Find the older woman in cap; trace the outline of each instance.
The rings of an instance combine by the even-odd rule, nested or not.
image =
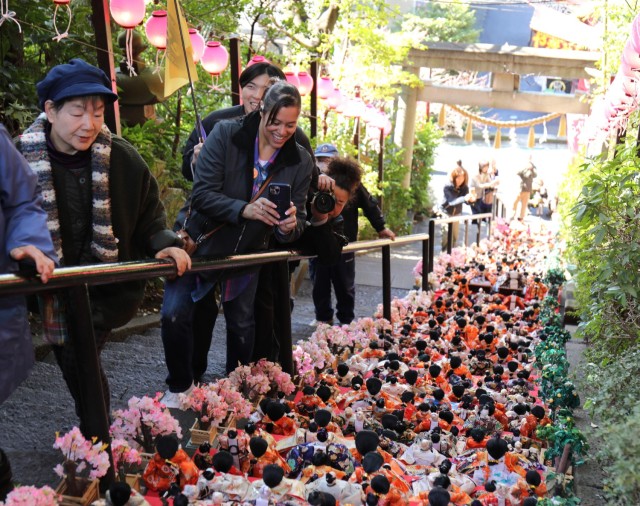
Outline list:
[[[48,216],[48,225],[55,250],[63,266],[119,262],[153,257],[174,260],[179,276],[190,267],[190,258],[181,247],[182,242],[173,232],[167,229],[164,209],[159,199],[158,186],[144,161],[128,142],[112,134],[104,123],[105,105],[118,99],[105,73],[80,59],[73,59],[69,63],[54,67],[37,86],[40,106],[44,112],[21,136],[17,146],[38,176],[44,199],[43,206]],[[145,281],[128,282],[91,287],[90,294],[93,323],[98,350],[102,349],[111,330],[128,322],[134,315],[143,295]],[[63,293],[53,300],[45,299],[43,311],[43,328],[49,342],[60,343],[52,347],[75,402],[78,415],[83,412],[76,358],[71,327],[65,323],[73,310]],[[109,410],[109,392],[107,379],[101,369],[103,389]]]

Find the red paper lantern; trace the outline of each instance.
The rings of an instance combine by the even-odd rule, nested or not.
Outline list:
[[[110,10],[113,20],[119,25],[127,29],[132,29],[138,25],[143,21],[145,14],[145,0],[110,0]]]
[[[326,76],[321,76],[318,81],[317,90],[317,94],[319,98],[323,99],[327,99],[334,89],[334,85],[330,77]]]
[[[229,60],[229,54],[225,47],[218,41],[208,41],[201,59],[201,63],[204,69],[213,76],[219,76],[227,67]]]
[[[70,0],[54,0],[54,4],[59,5],[66,5],[70,3]]]
[[[145,32],[150,43],[159,50],[163,50],[166,49],[167,41],[167,12],[163,10],[152,11],[152,15],[145,24]]]
[[[194,63],[198,63],[201,59],[205,50],[205,41],[201,34],[194,28],[189,28],[189,35],[193,52],[193,59]]]
[[[300,94],[303,96],[310,94],[314,83],[313,78],[306,72],[302,71],[298,72],[297,76],[300,82],[299,89]]]
[[[284,72],[287,82],[288,82],[293,85],[297,88],[300,88],[300,81],[297,76],[295,72],[291,71],[286,71]]]

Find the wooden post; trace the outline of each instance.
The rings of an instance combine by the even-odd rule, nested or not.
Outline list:
[[[102,69],[111,81],[113,93],[117,93],[114,59],[110,22],[110,18],[108,0],[91,0],[92,10],[92,20],[95,32],[95,36],[97,49],[97,57],[98,67]],[[112,133],[121,135],[120,116],[118,103],[117,101],[112,104],[105,104],[105,123]]]
[[[317,105],[317,93],[318,67],[317,60],[312,60],[310,66],[310,74],[313,80],[313,86],[311,91],[310,100],[310,138],[314,138],[317,137],[317,116],[318,112]]]
[[[403,84],[401,94],[398,105],[394,138],[395,144],[399,146],[403,149],[402,164],[410,169],[412,165],[413,152],[415,136],[415,129],[417,98],[417,89]],[[407,170],[407,174],[402,182],[402,188],[410,188],[411,170]],[[403,67],[403,70],[412,72],[418,76],[420,69]]]
[[[230,39],[229,43],[230,55],[231,88],[231,97],[233,106],[240,105],[240,86],[239,82],[240,68],[240,39],[235,37]]]

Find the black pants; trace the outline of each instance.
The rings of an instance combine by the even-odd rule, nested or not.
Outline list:
[[[76,413],[80,419],[80,431],[88,438],[96,435],[94,434],[87,434],[82,417],[83,409],[83,400],[81,394],[81,380],[80,375],[76,353],[76,349],[71,338],[64,346],[52,346],[56,360],[62,372],[65,381],[74,400],[75,404]],[[98,356],[99,372],[101,379],[103,395],[105,400],[107,414],[110,415],[110,391],[108,381],[103,369],[100,359],[101,352],[105,345],[110,334],[110,330],[100,329],[95,329],[94,332]]]

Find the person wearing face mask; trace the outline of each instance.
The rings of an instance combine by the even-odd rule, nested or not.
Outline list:
[[[227,256],[266,249],[272,235],[278,243],[287,244],[299,238],[306,224],[305,204],[314,165],[308,152],[296,143],[294,136],[301,109],[301,98],[297,89],[289,83],[277,82],[267,91],[260,109],[240,119],[219,122],[208,137],[198,158],[191,202],[191,211],[186,230],[193,239],[213,231],[213,235],[201,241],[194,257]],[[253,307],[258,278],[259,265],[245,268],[205,274],[193,274],[166,283],[162,312],[162,336],[168,372],[167,381],[169,389],[162,401],[169,407],[178,407],[178,394],[189,390],[193,386],[194,374],[192,365],[194,345],[193,323],[194,302],[210,295],[216,284],[220,284],[227,330],[227,348],[226,369],[228,373],[241,364],[247,364],[251,360],[254,345],[255,325]],[[291,185],[291,202],[284,218],[280,218],[275,204],[267,198],[266,187],[270,181]]]

